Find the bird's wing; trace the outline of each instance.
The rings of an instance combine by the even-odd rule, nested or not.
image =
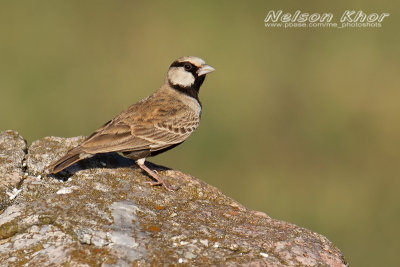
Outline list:
[[[83,142],[80,146],[84,152],[92,154],[98,153],[117,152],[146,150],[155,151],[160,150],[175,144],[181,143],[196,129],[199,124],[199,118],[190,110],[183,108],[175,108],[172,112],[161,109],[152,110],[151,114],[138,112],[138,113],[127,112],[121,114],[113,120],[107,123],[102,127],[96,131]]]

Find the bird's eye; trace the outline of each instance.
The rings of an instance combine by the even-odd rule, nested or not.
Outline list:
[[[192,69],[192,65],[188,63],[186,63],[184,64],[184,68],[186,71],[190,71]]]

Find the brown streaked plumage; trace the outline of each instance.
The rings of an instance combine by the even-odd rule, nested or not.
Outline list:
[[[182,57],[173,62],[169,68],[165,82],[158,90],[148,97],[134,104],[97,130],[76,147],[68,151],[65,156],[48,166],[50,173],[57,173],[77,162],[98,153],[122,152],[124,156],[135,160],[139,167],[145,171],[157,181],[151,185],[163,185],[169,190],[173,189],[169,184],[165,182],[162,176],[151,170],[144,164],[146,158],[166,151],[184,142],[199,125],[201,113],[201,105],[197,95],[207,73],[214,71],[212,67],[206,64],[202,59],[195,57]]]

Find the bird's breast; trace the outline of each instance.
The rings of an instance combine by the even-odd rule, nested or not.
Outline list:
[[[199,117],[201,116],[202,108],[202,107],[198,100],[190,96],[183,94],[180,96],[180,100],[190,109],[191,109],[194,114]]]

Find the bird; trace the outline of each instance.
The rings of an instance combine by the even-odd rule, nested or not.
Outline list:
[[[169,191],[177,190],[165,181],[163,176],[145,165],[146,158],[154,156],[167,151],[183,143],[199,126],[202,110],[202,105],[199,99],[199,90],[208,74],[216,70],[202,59],[194,56],[186,56],[177,59],[170,65],[163,85],[151,95],[130,106],[114,118],[95,131],[77,146],[71,149],[62,157],[47,167],[49,174],[57,174],[77,162],[101,153],[117,152],[132,160],[155,181],[147,182],[151,185],[161,185]]]

